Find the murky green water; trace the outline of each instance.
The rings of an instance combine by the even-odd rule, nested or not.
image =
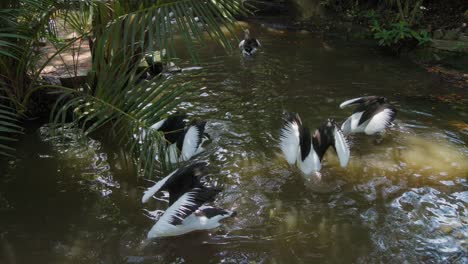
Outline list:
[[[82,138],[78,141],[73,130],[53,138],[46,127],[32,129],[18,147],[18,159],[0,166],[0,263],[312,263],[416,263],[466,263],[468,242],[468,157],[466,121],[466,91],[450,87],[406,60],[384,56],[374,48],[297,32],[280,33],[258,27],[264,49],[254,60],[242,59],[236,54],[228,56],[214,46],[200,48],[205,61],[203,70],[183,74],[177,78],[195,80],[202,89],[180,107],[192,116],[208,119],[207,131],[213,140],[199,159],[210,160],[211,170],[208,180],[225,188],[215,204],[238,211],[238,218],[225,221],[221,229],[141,243],[154,222],[151,210],[167,208],[167,202],[155,200],[144,206],[139,203],[146,181],[137,181],[122,154],[112,142]],[[397,125],[387,132],[381,144],[376,144],[373,137],[358,136],[352,137],[352,158],[347,169],[340,168],[332,150],[325,158],[321,181],[306,180],[296,168],[287,165],[277,149],[282,109],[299,112],[305,124],[313,129],[330,116],[342,121],[351,110],[340,110],[338,106],[344,99],[371,94],[387,96],[398,108]],[[454,93],[463,94],[455,104],[446,103],[443,99]]]

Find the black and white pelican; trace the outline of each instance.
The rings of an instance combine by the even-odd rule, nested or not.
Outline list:
[[[185,118],[186,120],[186,114],[181,114],[177,113],[173,115],[159,121],[151,126],[150,129],[162,132],[164,133],[164,136],[168,143],[171,144],[175,143],[181,135],[182,135],[186,125]]]
[[[150,230],[147,236],[149,238],[165,237],[181,235],[196,230],[206,230],[215,228],[221,225],[220,221],[226,218],[235,216],[236,212],[210,206],[203,205],[213,201],[215,197],[221,190],[217,188],[206,187],[200,182],[200,178],[206,168],[206,163],[196,163],[186,167],[178,169],[173,172],[158,182],[152,187],[145,191],[142,200],[144,204],[156,193],[161,190],[168,190],[169,194],[169,207]]]
[[[166,151],[165,160],[171,163],[176,163],[189,160],[193,156],[198,154],[204,150],[202,146],[205,141],[209,139],[209,135],[204,132],[206,123],[206,121],[193,121],[187,127],[185,120],[187,115],[177,113],[159,121],[151,126],[149,130],[162,132],[166,141]],[[140,135],[141,139],[145,139],[147,132],[146,130],[142,130]]]
[[[363,133],[370,135],[384,131],[391,123],[395,118],[397,111],[387,100],[385,97],[375,96],[368,96],[366,97],[361,97],[348,100],[340,104],[340,108],[344,108],[348,106],[357,105],[357,106],[352,115],[342,124],[341,129],[346,136],[352,133]]]
[[[166,159],[170,160],[170,163],[174,163],[186,161],[195,155],[200,153],[205,150],[202,146],[205,141],[209,140],[209,135],[204,132],[206,123],[206,121],[193,121],[189,126],[184,129],[178,137],[176,142],[173,143],[168,147]]]
[[[244,32],[244,39],[239,43],[239,47],[241,50],[243,55],[246,56],[251,56],[256,53],[257,49],[262,46],[261,45],[258,39],[251,37],[250,36],[250,31],[247,29],[245,29]]]
[[[281,130],[280,137],[280,147],[288,163],[292,165],[295,162],[302,172],[307,175],[313,172],[319,172],[321,168],[321,161],[325,153],[330,146],[333,146],[337,154],[342,167],[346,167],[350,156],[350,151],[348,143],[337,124],[331,118],[314,131],[313,137],[311,135],[309,129],[303,125],[299,115],[295,113],[286,112],[284,118],[284,124]]]

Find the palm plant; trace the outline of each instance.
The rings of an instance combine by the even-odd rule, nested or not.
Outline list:
[[[0,4],[0,131],[2,134],[0,137],[0,155],[9,156],[13,155],[14,149],[5,144],[16,139],[13,135],[20,133],[21,129],[18,125],[20,117],[23,117],[26,110],[24,99],[28,97],[29,88],[35,85],[31,77],[37,71],[36,64],[38,55],[33,47],[39,36],[44,34],[44,28],[40,25],[44,25],[54,10],[49,8],[52,1],[43,1],[40,3],[37,1],[27,0],[25,1],[2,1]],[[32,14],[42,14],[35,16]]]
[[[423,3],[423,0],[386,0],[384,1],[388,3],[392,6],[396,6],[398,10],[398,19],[405,22],[411,26],[415,23],[419,15],[423,14],[422,13],[421,7]]]
[[[3,142],[9,142],[17,140],[13,135],[22,133],[22,130],[18,123],[17,113],[15,109],[11,107],[6,104],[0,104],[0,155],[11,157],[13,157],[12,153],[14,149],[2,143]],[[0,100],[5,102],[9,101],[9,98],[4,96],[0,96]]]
[[[205,1],[191,0],[143,1],[139,2],[119,0],[111,1],[86,0],[78,6],[75,1],[62,1],[60,5],[55,2],[51,4],[56,7],[55,12],[60,12],[60,8],[87,8],[92,15],[91,26],[88,19],[73,19],[73,12],[64,15],[64,23],[74,23],[74,28],[82,26],[81,36],[74,39],[89,37],[92,42],[92,68],[89,74],[87,85],[79,89],[73,89],[55,86],[59,98],[55,105],[51,121],[57,126],[69,126],[81,128],[88,134],[104,127],[108,128],[134,156],[145,175],[150,176],[154,173],[155,158],[165,146],[163,134],[151,133],[143,140],[135,135],[142,129],[150,130],[151,125],[162,118],[183,99],[182,95],[191,87],[188,83],[176,85],[159,77],[149,80],[140,81],[142,73],[137,70],[138,63],[148,54],[152,54],[156,50],[166,50],[163,60],[169,61],[177,56],[174,47],[175,35],[181,36],[194,62],[198,61],[195,46],[197,42],[204,41],[206,35],[219,43],[228,50],[234,48],[221,27],[226,27],[228,31],[234,32],[234,16],[240,12],[245,12],[241,0],[213,0]],[[29,84],[29,92],[46,87],[38,82],[40,70],[25,71],[33,77]],[[44,0],[24,0],[29,2],[44,3],[50,1]],[[50,17],[49,10],[41,13],[40,17]],[[18,61],[23,60],[14,56],[2,55]],[[24,96],[20,102],[26,103]]]

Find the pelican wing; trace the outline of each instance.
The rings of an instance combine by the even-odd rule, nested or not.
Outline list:
[[[370,135],[383,131],[386,127],[390,125],[391,122],[394,118],[396,114],[396,110],[389,108],[385,108],[379,112],[372,117],[366,127],[364,131],[366,134]]]
[[[220,191],[219,189],[205,188],[195,188],[181,196],[179,199],[168,208],[158,222],[164,225],[164,224],[173,225],[173,226],[182,224],[185,218],[194,212],[201,206],[205,203],[213,200],[214,198]]]
[[[352,118],[351,116],[349,117],[345,120],[346,121],[342,123],[341,128],[342,132],[347,135],[351,133],[352,129],[351,122],[352,122]]]
[[[342,132],[346,135],[356,132],[363,132],[358,129],[363,112],[354,112],[341,126],[341,132]]]
[[[180,151],[178,150],[177,145],[176,143],[169,145],[166,150],[165,160],[172,164],[174,164],[178,163],[179,159],[179,155]]]
[[[142,199],[142,203],[146,203],[150,198],[160,190],[165,188],[166,186],[165,187],[166,182],[174,176],[178,174],[175,174],[180,170],[178,169],[177,169],[164,178],[156,183],[155,185],[149,188],[145,191],[143,196]]]
[[[165,137],[171,144],[177,141],[178,137],[182,134],[185,124],[184,118],[186,118],[186,114],[177,114],[161,120],[150,126],[149,131],[159,131],[163,132]],[[141,133],[141,139],[144,140],[146,136],[147,132],[144,128]]]
[[[176,174],[169,178],[166,183],[164,187],[169,191],[169,205],[171,205],[175,202],[184,194],[190,190],[194,188],[204,187],[200,181],[200,177],[206,172],[207,166],[207,162],[197,162],[179,169]]]
[[[358,126],[359,126],[369,121],[377,114],[384,110],[386,108],[385,106],[378,103],[371,103],[373,104],[369,104],[366,106],[361,108],[364,108],[364,111],[362,111],[362,114],[359,120]]]
[[[160,190],[169,190],[169,195],[170,205],[176,201],[184,194],[193,188],[202,187],[202,183],[200,183],[199,178],[206,169],[207,163],[205,162],[197,162],[187,166],[177,169],[157,183],[146,191],[145,192],[141,202],[145,203],[153,195]]]
[[[290,113],[286,113],[284,120],[285,121],[283,127],[280,132],[280,147],[288,162],[291,165],[295,163],[297,159],[300,142],[300,131],[302,124],[300,119],[297,114]]]
[[[149,131],[156,130],[158,130],[166,121],[166,119],[163,119],[159,121],[151,126],[150,125]],[[144,141],[143,140],[146,138],[146,134],[149,132],[146,129],[142,128],[141,131],[140,136],[140,140]]]
[[[334,132],[334,147],[338,156],[340,163],[341,167],[346,167],[350,157],[350,150],[349,145],[341,130],[335,125]]]
[[[194,123],[194,124],[189,126],[189,127],[186,131],[185,135],[183,138],[183,143],[181,147],[179,145],[179,149],[181,149],[181,158],[179,158],[183,161],[189,160],[191,157],[198,153],[198,148],[199,148],[202,141],[206,122],[202,121]]]

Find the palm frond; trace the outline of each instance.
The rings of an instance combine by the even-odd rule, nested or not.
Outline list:
[[[18,116],[15,108],[8,106],[9,98],[0,95],[0,156],[14,157],[15,149],[8,145],[13,141],[18,140],[13,136],[16,134],[22,134],[23,128],[17,124],[19,124]]]
[[[61,91],[61,95],[54,108],[54,113],[50,121],[56,127],[70,126],[79,127],[88,135],[103,127],[107,127],[121,146],[125,146],[137,160],[144,174],[149,177],[154,173],[154,165],[158,164],[157,160],[165,164],[165,156],[158,153],[164,153],[167,146],[163,134],[156,132],[146,133],[146,137],[140,137],[142,130],[151,131],[150,126],[164,117],[180,103],[182,94],[192,87],[188,82],[175,86],[172,81],[158,78],[149,81],[139,79],[140,75],[136,73],[136,68],[128,70],[126,74],[121,75],[122,69],[129,69],[130,61],[120,64],[115,63],[111,60],[110,65],[107,71],[101,71],[95,76],[98,81],[93,93],[87,92],[93,90],[89,88],[84,90],[66,89]],[[116,54],[116,58],[120,57]]]
[[[162,168],[165,163],[167,146],[163,134],[151,131],[150,126],[163,118],[180,103],[187,90],[191,89],[190,83],[174,84],[172,80],[164,80],[161,75],[149,80],[143,80],[142,72],[137,71],[138,65],[147,54],[152,54],[157,50],[167,52],[161,52],[164,62],[177,57],[175,46],[176,39],[183,40],[193,60],[198,62],[196,45],[208,37],[216,41],[229,51],[235,47],[223,29],[227,28],[228,32],[234,32],[234,15],[245,11],[240,0],[210,0],[206,1],[186,0],[159,1],[155,4],[150,1],[143,1],[137,6],[128,1],[121,0],[102,4],[102,1],[94,1],[94,18],[99,24],[93,23],[93,32],[96,39],[93,49],[93,61],[90,76],[90,85],[79,90],[71,89],[64,89],[54,108],[54,113],[50,121],[56,126],[70,126],[82,128],[87,135],[104,127],[108,128],[117,140],[132,153],[144,175],[150,177],[154,174],[156,168]],[[75,19],[73,23],[80,24],[85,20]],[[147,131],[145,138],[140,136],[142,130]],[[109,10],[115,13],[109,15]]]
[[[234,32],[234,23],[236,14],[248,12],[243,8],[240,0],[212,0],[208,1],[188,0],[178,0],[176,1],[161,1],[148,7],[142,8],[114,19],[112,23],[107,27],[102,36],[96,36],[103,46],[106,46],[105,56],[109,57],[122,48],[126,49],[125,57],[132,57],[138,54],[151,53],[157,50],[165,50],[164,59],[168,61],[177,56],[174,46],[176,36],[183,40],[194,62],[198,61],[195,45],[207,37],[211,38],[230,51],[234,48],[229,37],[223,31],[224,26],[230,34]]]
[[[63,24],[68,26],[72,29],[79,35],[84,35],[92,31],[92,22],[94,14],[94,10],[97,8],[97,4],[92,1],[88,0],[89,1],[80,1],[76,3],[72,3],[66,8],[60,12],[58,12],[57,17],[63,19]]]
[[[18,111],[23,111],[25,106],[21,103],[25,94],[37,83],[37,79],[30,76],[36,73],[39,56],[35,51],[34,46],[36,42],[44,33],[50,17],[54,11],[54,0],[23,0],[19,1],[6,1],[7,9],[0,11],[0,84],[4,92],[15,105]]]

